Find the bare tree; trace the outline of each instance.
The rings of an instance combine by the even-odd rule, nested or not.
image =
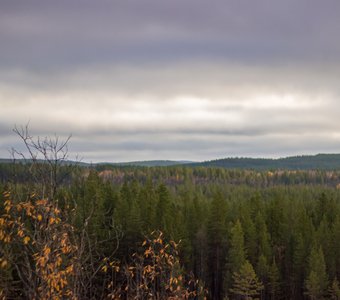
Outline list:
[[[11,152],[13,156],[17,155],[22,159],[30,166],[29,170],[35,182],[41,186],[42,198],[46,198],[53,200],[57,191],[58,186],[60,183],[60,166],[66,163],[68,158],[68,143],[71,138],[71,134],[64,140],[60,140],[56,134],[52,137],[47,136],[43,138],[39,137],[36,138],[29,133],[29,124],[26,124],[26,126],[14,127],[13,131],[18,135],[23,142],[28,154],[13,148]]]
[[[89,228],[93,221],[96,203],[91,201],[91,207],[80,224],[75,221],[78,211],[77,201],[71,197],[72,202],[61,206],[57,192],[62,179],[63,166],[67,164],[68,154],[68,144],[71,134],[63,141],[57,136],[40,138],[30,135],[28,123],[26,126],[16,127],[13,130],[23,142],[26,150],[22,151],[12,148],[12,156],[21,158],[28,167],[30,175],[34,182],[33,191],[28,187],[29,197],[20,201],[12,201],[12,195],[8,192],[4,208],[5,213],[0,216],[0,273],[2,268],[14,268],[18,278],[18,283],[3,281],[0,275],[0,300],[2,291],[6,294],[16,293],[12,289],[19,285],[20,290],[25,289],[26,298],[59,299],[64,297],[78,299],[104,299],[107,279],[103,281],[102,286],[98,286],[98,277],[103,278],[101,270],[108,260],[112,260],[118,248],[122,233],[121,229],[112,222],[107,236],[99,238],[94,231]],[[100,251],[104,244],[110,247],[111,253],[105,257]],[[77,164],[67,170],[73,172]],[[56,281],[56,277],[62,281]]]

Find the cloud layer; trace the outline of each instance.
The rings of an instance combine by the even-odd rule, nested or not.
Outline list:
[[[340,109],[338,80],[340,76],[340,41],[337,37],[340,27],[340,3],[336,1],[290,1],[275,2],[267,0],[256,1],[221,1],[211,2],[196,0],[159,2],[142,0],[110,1],[65,1],[7,1],[0,2],[0,157],[7,157],[10,146],[20,147],[20,143],[11,130],[14,125],[26,124],[29,120],[32,133],[42,136],[55,134],[65,137],[72,132],[70,147],[72,154],[78,153],[87,161],[121,161],[145,159],[183,159],[202,160],[230,156],[264,156],[269,157],[324,152],[340,152],[340,124],[338,120]]]

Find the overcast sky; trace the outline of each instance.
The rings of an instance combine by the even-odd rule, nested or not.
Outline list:
[[[162,159],[205,160],[232,156],[275,157],[303,154],[340,153],[340,0],[287,0],[283,1],[265,0],[204,0],[149,0],[57,0],[0,0],[0,157],[9,157],[8,149],[21,147],[19,138],[11,131],[15,125],[25,125],[29,120],[31,133],[38,136],[55,135],[63,137],[73,134],[69,144],[71,158],[78,154],[86,161],[124,161]]]

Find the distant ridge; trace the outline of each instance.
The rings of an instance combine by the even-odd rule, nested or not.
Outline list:
[[[70,161],[68,160],[63,162],[63,165],[73,165],[77,164],[77,165],[85,167],[96,166],[136,166],[147,167],[168,166],[181,165],[192,164],[197,163],[193,161],[179,160],[181,161],[165,160],[157,160],[143,161],[121,162],[113,162],[115,163],[110,162],[88,163],[84,162]],[[11,159],[1,159],[0,157],[0,163],[11,163],[14,161]],[[25,163],[29,163],[33,160],[16,159],[16,162]],[[43,162],[43,160],[38,160],[39,162]]]
[[[116,167],[127,167],[131,166],[142,167],[164,167],[177,166],[200,167],[216,167],[232,169],[266,170],[318,170],[340,170],[340,154],[319,154],[315,155],[310,155],[294,156],[276,159],[264,158],[233,157],[213,160],[201,162],[197,162],[182,160],[177,161],[169,160],[131,161],[133,162],[117,162],[113,163],[109,162],[91,163],[68,161],[64,162],[65,165],[70,165],[77,164],[84,167],[88,166],[105,168],[105,166]],[[0,159],[0,163],[9,163],[13,161],[10,159]],[[26,162],[19,159],[17,162]]]
[[[218,167],[233,169],[241,169],[264,170],[278,169],[295,170],[331,170],[340,169],[340,154],[318,154],[316,155],[310,155],[294,156],[283,158],[274,159],[262,158],[227,158],[214,160],[191,164],[191,166]]]
[[[166,166],[184,165],[189,164],[195,164],[195,162],[191,161],[187,161],[183,160],[179,161],[165,160],[152,160],[148,161],[138,161],[128,162],[108,163],[97,163],[97,165],[103,165],[130,166],[138,166],[147,167]]]
[[[30,159],[24,159],[20,158],[13,160],[14,159],[6,159],[0,158],[0,165],[1,163],[4,164],[13,163],[14,160],[16,163],[28,164],[32,162],[34,160]],[[86,166],[90,166],[91,164],[92,163],[87,163],[80,161],[66,160],[61,162],[62,165],[76,165],[85,167]],[[45,161],[41,159],[37,159],[37,163],[38,162],[44,163]]]

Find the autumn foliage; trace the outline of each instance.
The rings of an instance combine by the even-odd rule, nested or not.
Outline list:
[[[85,299],[86,295],[81,293],[79,277],[80,279],[87,266],[82,266],[78,256],[80,246],[74,227],[69,224],[57,204],[45,199],[37,199],[34,194],[28,196],[26,200],[16,203],[12,201],[10,193],[5,193],[0,216],[0,299],[24,298],[29,299]],[[200,295],[203,297],[203,290],[192,276],[185,276],[180,264],[178,256],[178,244],[172,241],[166,243],[162,232],[153,232],[141,245],[141,252],[133,254],[130,262],[124,264],[107,257],[96,263],[101,266],[102,280],[107,284],[100,298],[117,299],[193,299]]]
[[[103,272],[111,271],[115,278],[120,278],[118,285],[113,279],[107,287],[110,289],[109,298],[114,299],[193,299],[199,296],[203,299],[205,292],[197,280],[190,276],[185,277],[180,264],[178,256],[178,245],[173,241],[166,243],[162,232],[156,231],[151,234],[151,237],[145,239],[142,245],[142,254],[134,253],[132,256],[132,263],[121,266],[116,263],[109,262],[103,268]]]
[[[44,299],[62,299],[66,297],[69,299],[75,299],[76,297],[73,293],[73,283],[72,278],[76,263],[76,259],[75,255],[76,247],[72,242],[70,238],[73,227],[63,220],[62,214],[58,206],[45,199],[35,199],[35,194],[31,195],[24,201],[17,203],[13,202],[9,193],[6,193],[4,202],[2,208],[3,212],[0,218],[0,260],[1,272],[10,272],[7,276],[1,275],[0,280],[3,298],[7,295],[11,298]]]

